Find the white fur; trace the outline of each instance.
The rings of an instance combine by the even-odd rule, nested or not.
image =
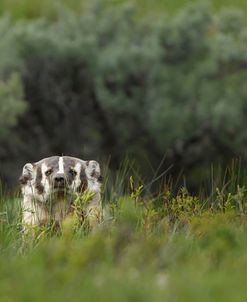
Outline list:
[[[74,169],[77,173],[75,178],[72,183],[72,186],[73,190],[77,190],[75,189],[77,188],[81,185],[80,174],[81,169],[82,165],[79,161],[75,166]]]
[[[41,164],[41,169],[42,177],[41,184],[42,184],[44,188],[44,192],[40,197],[40,194],[38,194],[38,199],[43,202],[46,202],[49,197],[49,196],[51,192],[51,188],[49,184],[49,182],[45,174],[45,172],[50,168],[44,163]]]
[[[64,164],[63,157],[59,157],[59,169],[57,173],[62,174],[64,174]]]

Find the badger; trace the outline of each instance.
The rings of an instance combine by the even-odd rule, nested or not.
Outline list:
[[[86,161],[70,156],[52,156],[33,163],[28,163],[24,165],[19,182],[21,187],[22,199],[22,221],[23,225],[41,225],[53,221],[60,224],[64,218],[72,212],[74,199],[89,193],[89,197],[83,205],[83,210],[88,219],[90,227],[95,228],[100,221],[102,212],[101,199],[101,182],[102,178],[99,163],[94,160]]]

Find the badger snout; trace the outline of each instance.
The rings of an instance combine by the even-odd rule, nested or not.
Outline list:
[[[58,174],[54,177],[53,181],[54,185],[54,188],[63,189],[65,186],[65,178],[64,174]]]

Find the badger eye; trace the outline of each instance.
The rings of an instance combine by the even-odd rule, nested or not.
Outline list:
[[[74,169],[70,169],[69,172],[70,175],[72,176],[76,176],[77,174],[77,173]]]
[[[50,169],[46,171],[45,174],[47,176],[51,175],[52,171],[52,169]]]

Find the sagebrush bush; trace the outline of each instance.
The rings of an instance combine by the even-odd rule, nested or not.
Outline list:
[[[36,160],[50,154],[73,154],[80,157],[106,157],[111,154],[111,164],[114,169],[119,165],[124,149],[132,154],[142,165],[143,174],[148,176],[149,170],[143,163],[148,161],[157,166],[166,153],[166,159],[161,168],[167,168],[171,164],[175,165],[171,172],[175,175],[179,173],[181,168],[189,169],[192,186],[198,186],[198,179],[207,177],[207,172],[200,168],[199,163],[228,159],[234,156],[241,156],[245,159],[246,138],[245,127],[245,102],[246,28],[239,11],[225,11],[220,14],[213,14],[209,6],[194,4],[184,8],[173,16],[163,16],[159,18],[136,20],[134,6],[122,6],[102,8],[100,4],[94,4],[89,10],[76,13],[64,9],[59,17],[51,22],[45,19],[21,20],[14,22],[3,16],[0,21],[1,43],[0,78],[5,84],[14,72],[19,74],[22,86],[19,93],[26,100],[28,107],[12,131],[13,139],[1,144],[2,154],[8,150],[9,158],[23,164],[26,159]],[[2,172],[7,179],[16,178],[16,169],[8,169],[11,164],[8,160],[3,163]],[[70,137],[70,144],[64,144],[65,137]],[[5,122],[3,130],[13,125]],[[200,169],[200,178],[196,175]]]

